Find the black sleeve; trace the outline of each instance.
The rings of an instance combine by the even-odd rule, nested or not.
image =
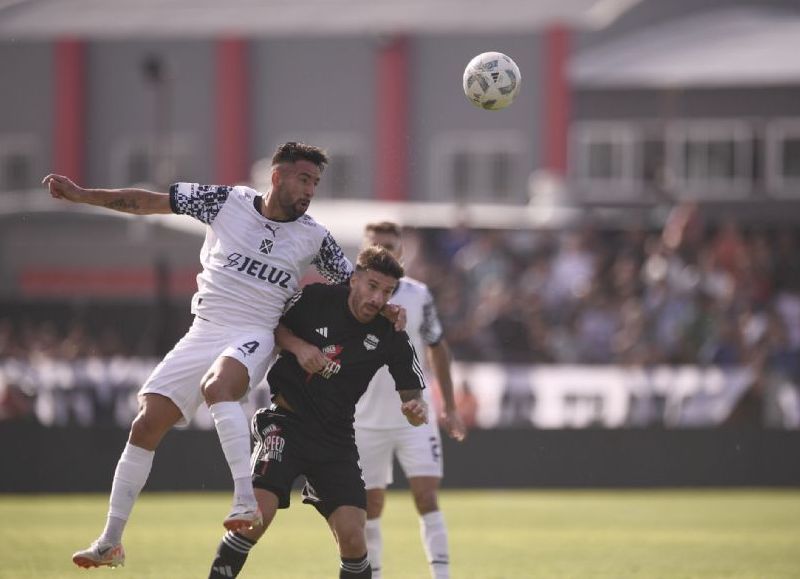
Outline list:
[[[406,332],[402,331],[394,334],[387,364],[390,372],[394,380],[396,390],[404,390],[425,389],[425,383],[421,367],[415,350]]]

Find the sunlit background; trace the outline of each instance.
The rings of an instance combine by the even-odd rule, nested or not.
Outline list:
[[[38,183],[49,171],[65,174],[84,186],[115,188],[132,185],[163,191],[174,181],[250,185],[265,191],[271,153],[280,142],[298,139],[327,148],[331,160],[310,210],[354,257],[366,222],[389,219],[404,225],[406,270],[432,287],[454,356],[457,401],[473,433],[462,446],[446,440],[446,487],[797,486],[800,482],[800,47],[800,2],[781,0],[279,0],[0,0],[0,458],[0,491],[105,491],[136,407],[136,391],[155,364],[187,329],[204,226],[186,217],[135,218],[53,200]],[[510,108],[495,112],[475,109],[461,92],[465,63],[485,50],[511,55],[522,71],[522,92]],[[219,455],[195,478],[181,476],[181,462],[155,468],[152,489],[227,489],[230,483]],[[202,412],[188,433],[176,436],[180,457],[217,444]],[[267,391],[259,388],[246,403],[249,410],[267,402]],[[79,477],[51,468],[52,462],[86,468]]]

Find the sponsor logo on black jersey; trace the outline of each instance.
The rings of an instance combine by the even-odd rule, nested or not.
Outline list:
[[[368,334],[365,338],[363,344],[365,348],[370,351],[374,350],[378,347],[379,340],[376,336],[372,334]]]
[[[293,276],[288,272],[269,264],[242,255],[238,253],[233,253],[227,256],[228,263],[223,267],[234,269],[252,277],[284,288],[289,289],[289,283]]]
[[[324,369],[318,372],[326,379],[336,374],[341,370],[341,361],[337,358],[343,350],[343,347],[339,345],[329,345],[322,348],[323,353],[329,360]]]

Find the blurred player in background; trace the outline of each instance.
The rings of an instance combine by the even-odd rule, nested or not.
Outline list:
[[[271,188],[263,195],[247,187],[175,183],[166,194],[138,189],[83,189],[64,176],[49,174],[43,181],[53,197],[139,215],[177,213],[191,216],[208,225],[200,257],[203,268],[197,279],[198,289],[192,300],[193,324],[187,333],[161,361],[139,392],[141,408],[131,427],[129,439],[115,470],[106,525],[100,537],[88,548],[73,554],[73,562],[80,567],[117,566],[125,563],[121,537],[136,500],[149,475],[155,450],[164,436],[175,424],[187,424],[204,401],[208,406],[234,481],[233,509],[223,522],[226,529],[235,530],[260,525],[262,520],[251,482],[249,421],[238,401],[262,380],[274,347],[274,332],[287,300],[297,291],[302,272],[312,263],[331,283],[343,283],[352,275],[352,266],[327,229],[305,214],[328,160],[322,149],[301,143],[288,142],[278,147],[272,159]]]
[[[378,369],[387,364],[399,394],[394,394],[394,412],[414,427],[427,422],[427,406],[422,396],[424,378],[409,336],[403,331],[396,331],[387,320],[377,315],[392,295],[403,273],[403,267],[387,250],[374,246],[362,250],[349,286],[308,285],[290,301],[276,333],[278,344],[284,349],[268,374],[273,406],[257,411],[253,421],[253,434],[256,441],[253,457],[253,484],[264,519],[263,526],[225,533],[211,567],[209,579],[236,577],[244,565],[250,550],[274,518],[278,508],[288,508],[293,481],[300,475],[305,475],[304,502],[313,505],[329,524],[337,543],[341,559],[339,578],[371,578],[365,534],[366,496],[353,429],[355,406]]]
[[[410,428],[397,411],[392,375],[384,368],[378,371],[369,388],[357,405],[355,422],[356,436],[367,493],[367,516],[366,531],[369,555],[374,577],[381,577],[382,540],[380,518],[384,505],[386,488],[392,481],[393,459],[396,455],[409,483],[420,518],[421,536],[433,578],[449,578],[449,553],[447,531],[443,515],[439,509],[437,493],[443,473],[441,442],[435,419],[421,428]],[[428,359],[440,388],[444,405],[442,420],[449,436],[459,441],[464,439],[466,432],[455,405],[450,366],[450,354],[430,291],[426,285],[405,276],[400,281],[391,302],[405,308],[407,317],[406,329],[418,353],[427,350]],[[364,242],[384,247],[399,260],[402,254],[401,229],[391,221],[366,225]],[[431,404],[429,388],[426,392],[426,401]]]

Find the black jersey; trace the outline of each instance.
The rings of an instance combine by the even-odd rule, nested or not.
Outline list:
[[[293,354],[283,350],[267,376],[273,397],[280,393],[309,428],[318,430],[328,442],[350,444],[354,441],[353,423],[356,403],[367,388],[373,376],[382,366],[387,365],[398,390],[424,389],[425,385],[419,362],[408,335],[403,331],[395,331],[391,322],[380,314],[368,323],[359,322],[348,308],[349,287],[344,285],[311,284],[294,295],[280,321],[297,336],[318,347],[328,358],[340,363],[341,369],[327,379],[319,374],[310,375],[301,367]],[[401,401],[398,396],[398,414]]]

